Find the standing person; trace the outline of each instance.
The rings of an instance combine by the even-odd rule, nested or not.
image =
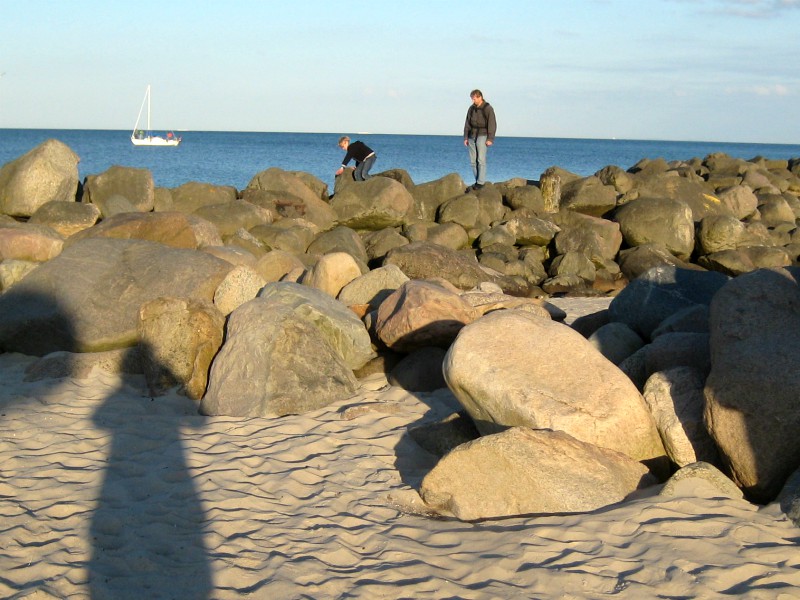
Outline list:
[[[356,169],[355,167],[354,178],[358,181],[364,181],[370,178],[369,171],[372,167],[377,157],[374,151],[365,144],[358,140],[351,143],[349,136],[344,136],[340,138],[338,145],[346,153],[340,168],[335,173],[337,176],[341,174],[351,159],[355,160]]]
[[[464,145],[468,147],[471,166],[476,182],[471,188],[477,190],[484,186],[486,179],[486,159],[488,147],[493,145],[496,131],[496,120],[494,111],[491,105],[485,101],[480,90],[476,89],[470,93],[472,103],[467,112],[464,128]]]

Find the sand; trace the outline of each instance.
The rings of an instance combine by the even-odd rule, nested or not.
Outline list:
[[[650,494],[587,514],[528,516],[474,523],[427,517],[415,490],[436,459],[411,440],[407,428],[442,418],[458,407],[449,390],[415,394],[388,385],[383,375],[368,377],[359,395],[306,415],[267,420],[198,416],[193,402],[176,394],[150,399],[142,376],[120,376],[95,369],[86,377],[25,381],[25,368],[37,359],[17,354],[0,354],[0,415],[4,422],[0,448],[0,598],[192,599],[209,598],[674,598],[800,598],[800,531],[773,506],[760,508],[743,500],[728,499],[698,480],[686,480],[673,498]]]

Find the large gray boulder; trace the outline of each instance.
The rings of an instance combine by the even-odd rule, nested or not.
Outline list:
[[[212,364],[207,392],[199,407],[203,414],[254,417],[277,416],[307,412],[353,395],[359,386],[352,370],[361,367],[374,356],[366,329],[352,312],[323,292],[292,283],[275,283],[265,286],[260,296],[237,308],[229,318],[225,343]]]
[[[404,186],[391,178],[383,177],[373,177],[364,182],[354,182],[336,193],[330,201],[330,206],[336,213],[338,223],[353,229],[374,231],[387,227],[401,226],[413,218],[414,198]]]
[[[521,427],[514,427],[504,432],[482,437],[459,446],[446,455],[422,481],[420,495],[428,507],[441,514],[454,516],[464,521],[526,514],[586,512],[621,501],[633,491],[657,483],[645,466],[621,453],[582,442],[561,431],[533,430]]]
[[[598,176],[592,176],[566,183],[562,188],[560,203],[560,208],[569,210],[597,217],[601,217],[606,213],[614,209],[616,205],[617,191],[613,186],[604,184]]]
[[[59,350],[95,352],[130,346],[137,343],[137,327],[140,307],[147,301],[166,296],[212,301],[217,286],[232,267],[229,263],[204,252],[173,248],[149,241],[94,238],[73,244],[55,258],[41,265],[0,296],[0,349],[34,355],[40,355]]]
[[[800,464],[800,406],[797,395],[800,384],[800,355],[792,350],[800,337],[800,293],[797,268],[761,270],[732,279],[716,295],[711,305],[711,371],[705,385],[706,419],[710,432],[731,470],[734,479],[753,501],[766,502],[774,499],[789,476]]]
[[[649,243],[659,243],[680,259],[687,260],[693,251],[695,234],[693,214],[688,205],[682,201],[665,198],[641,198],[632,201],[618,208],[615,213],[614,220],[619,223],[621,232],[626,243],[631,247]]]
[[[462,177],[454,172],[439,179],[413,186],[410,190],[414,200],[414,217],[419,220],[428,221],[434,221],[439,207],[445,202],[452,198],[463,195],[465,187]]]
[[[28,222],[32,224],[44,225],[57,232],[65,238],[95,225],[100,217],[100,211],[95,205],[71,202],[50,201],[39,207],[30,218]]]
[[[46,226],[28,223],[0,223],[0,261],[11,260],[19,260],[35,262],[43,262],[52,259],[62,251],[64,240],[62,236],[53,230]]]
[[[169,210],[182,212],[187,214],[192,213],[205,206],[211,206],[227,204],[237,199],[237,190],[231,186],[223,186],[193,181],[181,185],[171,190],[172,201]]]
[[[255,175],[246,188],[242,193],[242,198],[259,205],[268,208],[272,205],[284,217],[302,217],[312,222],[323,230],[327,230],[334,226],[337,217],[335,212],[320,196],[320,188],[307,177],[299,175],[295,172],[285,171],[276,167],[272,167]]]
[[[227,203],[200,207],[192,214],[207,220],[215,225],[221,236],[231,235],[240,229],[249,230],[257,226],[271,223],[274,215],[266,209],[243,200],[234,200]]]
[[[119,196],[124,197],[134,209],[141,212],[148,212],[154,209],[154,193],[155,187],[152,173],[148,169],[119,166],[115,165],[110,167],[103,173],[96,175],[89,175],[86,179],[83,189],[82,202],[95,204],[104,217],[113,214],[108,205],[112,198]]]
[[[713,296],[729,279],[726,275],[714,272],[698,271],[667,266],[651,268],[628,285],[614,298],[609,306],[610,320],[626,323],[646,340],[664,319],[679,311],[696,304],[709,305]]]
[[[565,325],[518,310],[493,312],[463,328],[449,350],[443,367],[445,378],[450,388],[484,434],[493,433],[505,427],[517,426],[564,431],[579,440],[621,452],[635,460],[662,459],[664,450],[652,418],[640,393],[628,378],[581,335]]]
[[[52,139],[44,142],[20,157],[0,167],[0,213],[17,217],[29,217],[40,207],[49,201],[75,202],[78,188],[78,156],[67,146],[61,142]]]

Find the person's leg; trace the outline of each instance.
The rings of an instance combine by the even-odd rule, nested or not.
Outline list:
[[[362,169],[362,180],[366,180],[370,178],[369,172],[375,162],[377,157],[375,154],[371,156],[366,158],[361,165]]]
[[[473,175],[477,183],[478,174],[477,165],[477,156],[476,141],[473,137],[468,140],[468,145],[469,157]]]
[[[356,166],[354,172],[354,179],[357,181],[362,181],[364,180],[363,173],[365,162],[359,162]]]
[[[486,180],[486,168],[487,146],[486,144],[487,136],[478,136],[476,142],[476,168],[474,169],[476,174],[476,183],[480,186],[484,185]]]

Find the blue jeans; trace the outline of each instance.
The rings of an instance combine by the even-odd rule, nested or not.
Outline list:
[[[477,184],[481,185],[485,184],[486,173],[487,135],[479,135],[474,138],[470,138],[468,141],[469,156],[472,169]]]
[[[369,171],[372,167],[376,160],[377,157],[374,153],[363,161],[357,164],[354,172],[354,176],[355,180],[360,181],[364,181],[370,178]]]

